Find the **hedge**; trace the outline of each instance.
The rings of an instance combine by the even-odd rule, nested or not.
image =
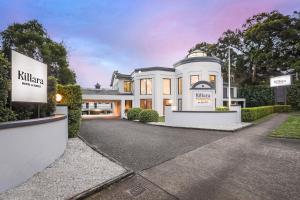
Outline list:
[[[245,98],[246,100],[247,107],[251,107],[264,106],[273,105],[274,103],[274,95],[273,88],[268,87],[270,86],[258,85],[260,86],[244,86],[244,87],[239,89],[238,92],[238,96],[241,98]]]
[[[229,111],[229,108],[224,106],[218,106],[220,107],[216,107],[216,111],[220,111],[225,112]]]
[[[291,105],[294,110],[300,110],[300,84],[295,84],[293,85],[292,85],[288,88],[287,101],[288,104]]]
[[[154,110],[150,109],[144,109],[146,110],[142,110],[139,115],[139,118],[140,122],[158,122],[159,116],[158,112]]]
[[[133,109],[129,109],[127,113],[127,119],[130,120],[137,120],[139,119],[139,115],[142,110],[141,108],[131,108]]]
[[[290,112],[291,110],[291,106],[289,105],[275,105],[271,106],[264,106],[248,108],[243,108],[241,109],[242,115],[242,121],[245,122],[249,122],[254,121],[270,114],[277,112]]]
[[[58,84],[57,87],[57,93],[61,95],[62,95],[62,99],[59,103],[63,105],[67,105],[68,107],[68,129],[69,137],[76,137],[79,131],[81,122],[81,113],[82,97],[82,93],[81,89],[79,85],[62,85]]]

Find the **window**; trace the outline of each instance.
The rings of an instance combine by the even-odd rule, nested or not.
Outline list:
[[[182,77],[178,78],[178,95],[182,95],[182,78],[180,78]]]
[[[224,98],[228,98],[227,89],[225,86],[223,89],[223,96]]]
[[[124,81],[124,92],[132,92],[132,82],[130,81]]]
[[[182,111],[182,99],[178,99],[178,111]]]
[[[163,94],[166,95],[170,95],[171,93],[171,79],[164,78],[163,81]]]
[[[141,99],[140,102],[140,108],[145,109],[152,109],[152,99]]]
[[[199,81],[199,75],[191,75],[190,78],[190,84],[191,86],[195,84],[195,83]]]
[[[215,88],[216,86],[216,75],[209,75],[209,81]]]
[[[125,113],[127,113],[129,109],[133,108],[132,107],[132,100],[125,100]]]
[[[148,95],[152,94],[152,79],[140,79],[140,94],[143,95]]]
[[[89,109],[89,103],[87,101],[86,105],[86,109]]]
[[[94,106],[95,110],[97,107],[97,103],[95,101]]]
[[[172,104],[170,99],[163,99],[163,115],[165,115],[165,106],[171,106],[171,104]]]
[[[230,88],[230,93],[232,99],[234,96],[234,88]]]

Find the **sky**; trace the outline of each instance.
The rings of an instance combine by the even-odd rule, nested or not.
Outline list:
[[[112,71],[117,70],[121,73],[130,73],[136,68],[157,66],[170,67],[176,62],[185,57],[189,49],[199,42],[216,42],[223,32],[229,29],[240,28],[246,19],[258,13],[277,10],[285,14],[291,14],[295,10],[300,11],[300,0],[182,0],[55,0],[0,0],[0,31],[4,30],[7,26],[13,23],[22,23],[32,19],[37,19],[45,28],[51,38],[57,42],[63,41],[67,49],[70,68],[76,72],[78,84],[84,87],[93,87],[98,82],[105,88],[109,87]]]

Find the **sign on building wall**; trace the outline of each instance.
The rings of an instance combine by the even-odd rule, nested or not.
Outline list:
[[[208,91],[198,90],[193,93],[193,106],[196,107],[213,107],[213,103],[214,103],[213,99],[214,99],[212,91]]]
[[[47,65],[17,52],[12,50],[11,62],[12,64],[11,76],[12,84],[12,98],[11,96],[13,102],[26,102],[43,103],[47,103]]]
[[[280,76],[271,78],[270,81],[270,87],[275,87],[284,86],[291,85],[291,75],[286,75],[284,76]]]

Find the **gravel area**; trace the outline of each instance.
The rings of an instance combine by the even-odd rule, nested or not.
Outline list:
[[[45,200],[50,199],[66,199],[109,180],[126,172],[124,168],[106,158],[93,150],[81,140],[77,138],[69,139],[66,150],[62,157],[57,160],[50,166],[35,175],[19,186],[1,193],[0,194],[0,199],[6,199],[4,200],[12,199],[16,200],[19,199],[26,200],[41,199]]]

